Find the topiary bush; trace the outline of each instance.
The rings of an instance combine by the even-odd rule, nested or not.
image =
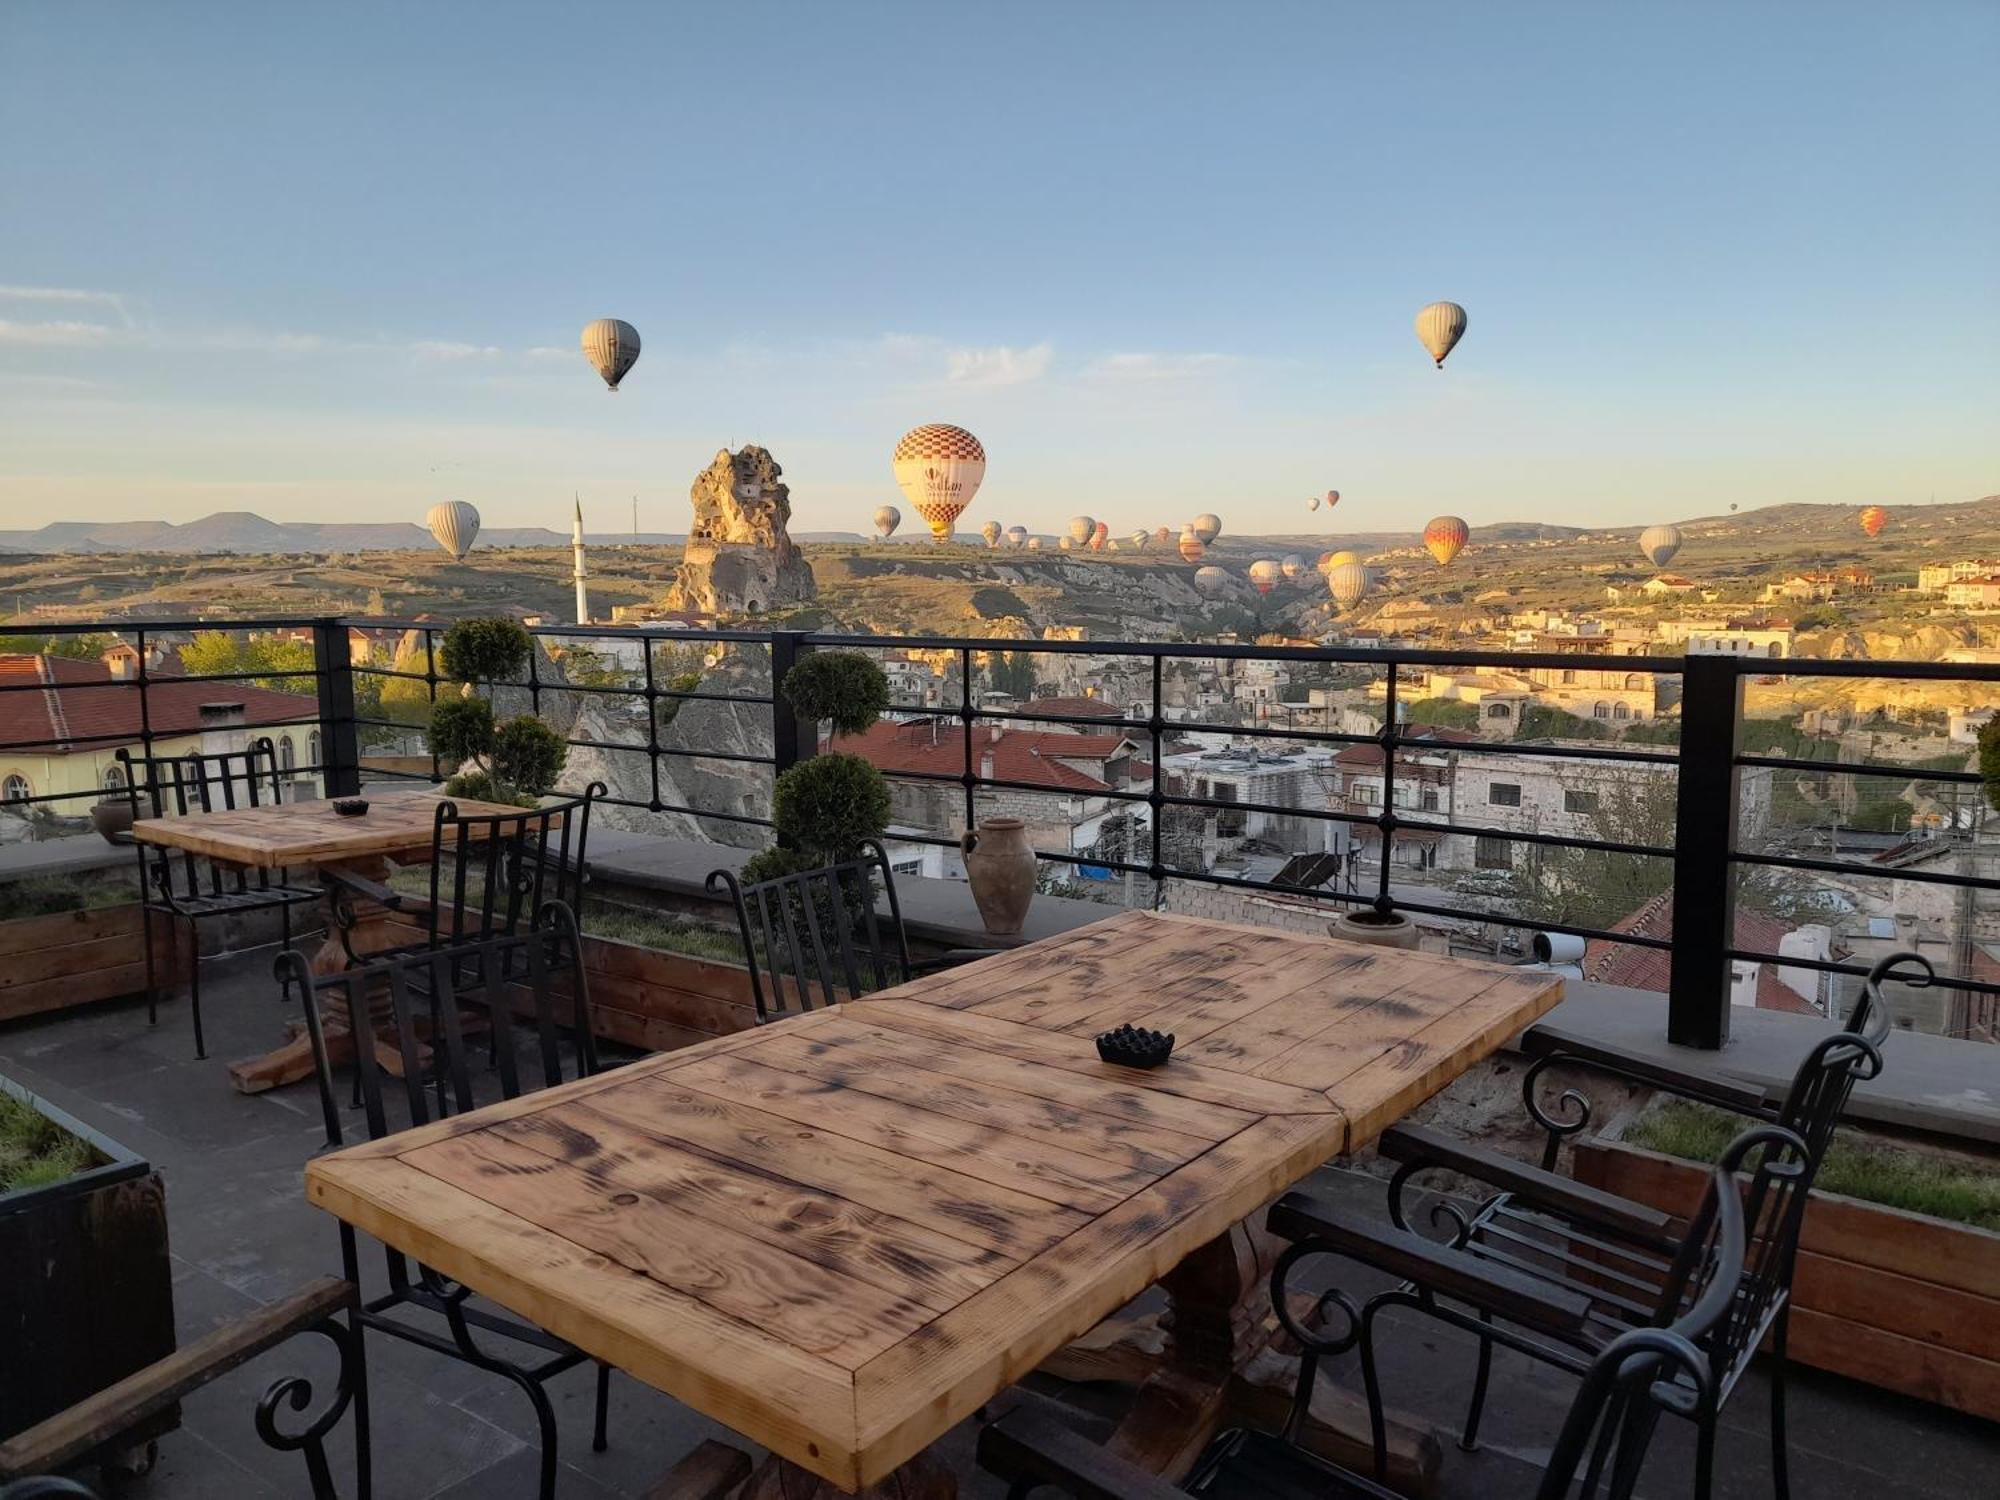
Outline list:
[[[553,789],[565,765],[568,747],[562,736],[540,719],[531,715],[519,715],[500,724],[493,735],[492,768],[495,779],[521,796],[536,799]]]
[[[531,635],[519,622],[503,617],[483,617],[460,621],[448,629],[439,652],[439,670],[446,678],[464,684],[490,684],[513,679],[522,673],[534,648]]]
[[[495,722],[491,705],[486,699],[476,698],[441,698],[434,705],[430,716],[429,741],[433,753],[442,761],[458,763],[470,760],[482,760],[492,751],[495,735]]]
[[[783,690],[797,717],[811,724],[830,720],[836,733],[852,735],[866,732],[889,707],[889,685],[883,669],[871,658],[853,651],[807,653],[784,677]]]
[[[814,757],[790,768],[775,780],[772,820],[783,842],[818,865],[852,857],[864,840],[881,838],[891,814],[888,784],[878,769],[857,754],[834,753]]]

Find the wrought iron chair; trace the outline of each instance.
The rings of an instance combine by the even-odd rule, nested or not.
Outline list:
[[[1657,1326],[1630,1328],[1609,1339],[1582,1367],[1583,1378],[1536,1490],[1538,1500],[1630,1500],[1662,1413],[1711,1413],[1718,1401],[1717,1345],[1719,1332],[1737,1312],[1746,1258],[1746,1208],[1733,1179],[1718,1167],[1677,1262],[1678,1297],[1670,1316]],[[1299,1443],[1322,1360],[1351,1350],[1362,1339],[1366,1316],[1338,1291],[1317,1297],[1321,1311],[1338,1305],[1346,1323],[1337,1335],[1301,1323],[1290,1309],[1307,1300],[1289,1283],[1300,1266],[1319,1254],[1343,1252],[1316,1234],[1291,1244],[1273,1268],[1272,1307],[1303,1351],[1288,1421],[1279,1435],[1238,1428],[1216,1438],[1177,1487],[1122,1460],[1058,1420],[1050,1403],[1030,1398],[980,1432],[979,1463],[1008,1483],[1009,1500],[1021,1500],[1045,1484],[1086,1500],[1164,1500],[1184,1494],[1227,1500],[1399,1500],[1380,1484],[1306,1451]],[[1554,1318],[1574,1322],[1584,1316],[1581,1298],[1535,1292]],[[1796,1142],[1767,1126],[1765,1145],[1782,1151]]]
[[[604,782],[592,782],[580,796],[507,813],[467,814],[450,798],[441,799],[435,808],[423,940],[376,953],[356,953],[349,936],[354,926],[353,901],[358,897],[398,911],[406,908],[404,893],[347,871],[329,872],[335,889],[334,912],[351,963],[364,963],[384,956],[461,946],[518,933],[551,901],[580,913],[587,873],[586,852],[592,804],[609,793]]]
[[[1559,1277],[1538,1261],[1554,1254],[1571,1274],[1599,1274],[1600,1241],[1616,1241],[1627,1257],[1649,1255],[1654,1265],[1671,1241],[1671,1220],[1664,1214],[1493,1152],[1421,1127],[1395,1126],[1378,1139],[1378,1152],[1399,1165],[1389,1184],[1389,1215],[1400,1230],[1409,1228],[1402,1195],[1410,1177],[1434,1168],[1465,1175],[1496,1191],[1468,1216],[1448,1204],[1433,1204],[1432,1215],[1452,1222],[1455,1247],[1482,1261]],[[1873,966],[1848,1017],[1847,1029],[1822,1038],[1802,1060],[1783,1101],[1770,1108],[1737,1093],[1734,1110],[1754,1120],[1766,1120],[1795,1134],[1805,1145],[1800,1197],[1811,1187],[1855,1084],[1880,1074],[1891,1013],[1881,985],[1892,977],[1923,987],[1935,979],[1929,962],[1913,952],[1888,955]],[[1785,1431],[1785,1350],[1793,1263],[1789,1251],[1777,1264],[1773,1298],[1772,1432],[1774,1486],[1780,1498],[1789,1494]],[[1492,1345],[1482,1337],[1474,1390],[1460,1445],[1474,1448],[1488,1383]],[[1731,1092],[1724,1086],[1667,1090],[1715,1107],[1729,1107]],[[1551,1120],[1536,1104],[1536,1072],[1532,1069],[1523,1091],[1538,1122]],[[1566,1132],[1571,1118],[1588,1119],[1588,1104],[1576,1093],[1577,1106],[1555,1123]],[[1551,1135],[1546,1164],[1561,1137]],[[1916,966],[1913,975],[1899,972],[1904,964]]]
[[[813,1009],[815,1004],[828,1005],[907,982],[911,977],[992,956],[987,950],[954,950],[913,965],[893,875],[880,843],[867,839],[853,859],[745,885],[731,869],[716,869],[705,878],[709,893],[728,892],[734,908],[760,1025]],[[886,920],[877,910],[874,887],[878,881],[887,906]]]
[[[291,909],[319,902],[322,893],[317,887],[294,885],[269,870],[226,867],[189,852],[135,842],[140,878],[149,1024],[157,1024],[159,987],[154,933],[155,917],[186,926],[190,1003],[197,1058],[206,1058],[201,1006],[199,924],[208,919],[272,909],[282,913],[281,944],[291,947]],[[262,736],[243,751],[193,753],[180,756],[136,756],[122,746],[115,753],[135,807],[149,808],[151,818],[181,816],[278,804],[281,800],[280,768],[271,739]]]
[[[570,1053],[569,1078],[597,1072],[587,978],[582,966],[574,915],[560,903],[548,902],[524,931],[472,943],[376,959],[329,975],[314,976],[307,955],[289,950],[276,961],[280,984],[300,994],[317,1065],[318,1085],[330,1148],[344,1143],[336,1082],[321,1018],[321,998],[337,992],[356,1016],[384,991],[402,1055],[402,1084],[386,1081],[371,1046],[353,1048],[361,1104],[370,1141],[475,1108],[467,1035],[476,1027],[490,1030],[502,1099],[565,1082],[564,1052]],[[584,1352],[530,1324],[470,1304],[470,1290],[384,1246],[389,1292],[361,1303],[356,1331],[372,1329],[462,1361],[511,1381],[529,1397],[541,1432],[540,1496],[552,1500],[556,1478],[558,1430],[544,1383],[590,1358]],[[605,1448],[610,1367],[598,1363],[593,1449]],[[355,1231],[343,1222],[340,1233],[344,1274],[359,1285],[359,1253]],[[526,1351],[525,1359],[504,1358],[481,1343],[481,1335],[493,1335]],[[399,1102],[408,1119],[391,1118],[391,1100]],[[418,1036],[428,1028],[429,1066]],[[532,1014],[517,1020],[515,1005],[527,1004]]]

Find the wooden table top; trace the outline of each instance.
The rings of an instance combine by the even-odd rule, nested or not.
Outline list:
[[[1374,1120],[1425,1097],[1556,1003],[1561,980],[1443,959],[1179,919],[1129,915],[863,1001],[726,1037],[312,1161],[305,1176],[310,1201],[848,1490],[875,1482],[1327,1158],[1346,1150]],[[1086,1016],[1175,1028],[1186,1053],[1147,1073],[1098,1061]]]
[[[255,869],[339,864],[431,845],[438,797],[424,792],[369,797],[369,811],[356,817],[336,814],[330,800],[315,800],[137,820],[132,826],[133,837],[141,842],[189,850],[199,855]],[[523,811],[515,806],[453,798],[461,814],[472,816],[512,815]]]

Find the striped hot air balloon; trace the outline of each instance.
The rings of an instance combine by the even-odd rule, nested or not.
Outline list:
[[[1194,583],[1201,592],[1210,597],[1219,597],[1228,592],[1230,585],[1229,575],[1223,568],[1213,565],[1206,565],[1197,569],[1194,576]]]
[[[1128,539],[1130,546],[1135,550],[1143,550],[1151,539],[1151,534],[1143,529],[1133,531]]]
[[[1469,529],[1465,521],[1455,516],[1438,516],[1428,522],[1423,535],[1423,543],[1440,567],[1449,565],[1462,549],[1469,537]]]
[[[1454,302],[1442,301],[1427,305],[1417,315],[1415,325],[1418,336],[1439,369],[1464,333],[1467,321],[1465,309]]]
[[[1304,575],[1307,570],[1306,562],[1300,554],[1287,554],[1280,559],[1280,566],[1284,577],[1289,580],[1296,579]]]
[[[1320,570],[1324,574],[1329,573],[1334,569],[1349,563],[1358,563],[1362,560],[1357,552],[1345,548],[1326,555]]]
[[[1349,561],[1332,568],[1327,575],[1329,593],[1343,609],[1351,609],[1369,593],[1370,581],[1366,568],[1357,561]]]
[[[1213,513],[1204,513],[1194,518],[1189,525],[1197,539],[1206,547],[1213,544],[1222,529],[1222,520]]]
[[[956,521],[979,490],[986,467],[986,456],[980,442],[964,428],[938,422],[911,429],[895,445],[891,463],[898,484],[939,543],[949,541]]]
[[[606,383],[608,390],[615,393],[639,357],[641,346],[639,332],[630,324],[619,319],[603,318],[590,323],[583,329],[580,342],[583,352]]]
[[[1654,568],[1664,569],[1683,546],[1682,534],[1677,527],[1670,525],[1654,525],[1643,530],[1638,539],[1638,548]]]
[[[1889,518],[1887,509],[1879,505],[1872,505],[1863,509],[1858,515],[1859,526],[1870,539],[1877,537],[1887,525]]]
[[[1183,530],[1178,541],[1178,550],[1183,560],[1192,563],[1199,563],[1206,554],[1206,547],[1192,527]]]
[[[1078,545],[1088,543],[1095,531],[1096,523],[1094,519],[1086,515],[1079,515],[1071,517],[1066,526],[1067,533],[1072,542]]]
[[[1030,535],[1024,527],[1017,525],[1008,528],[1005,537],[1010,548],[1016,550],[1024,548],[1028,541]]]
[[[878,507],[873,513],[872,522],[879,535],[885,540],[893,534],[901,522],[901,513],[898,507],[886,504]]]
[[[450,501],[430,507],[426,517],[426,524],[431,534],[441,547],[461,562],[472,547],[481,525],[480,513],[473,505],[463,501]]]
[[[1252,564],[1248,570],[1248,577],[1260,596],[1269,595],[1283,576],[1283,571],[1280,563],[1270,559],[1260,559]]]

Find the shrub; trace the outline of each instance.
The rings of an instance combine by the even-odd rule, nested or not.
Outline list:
[[[485,617],[459,621],[446,632],[439,654],[439,669],[448,679],[462,683],[492,683],[514,679],[523,671],[534,648],[531,635],[519,622],[502,617]]]
[[[499,725],[492,739],[492,769],[495,780],[521,797],[536,799],[550,791],[556,784],[566,761],[568,745],[554,729],[533,715],[518,715]]]
[[[783,686],[786,697],[798,718],[812,724],[830,720],[837,734],[861,734],[871,727],[890,705],[887,676],[875,661],[856,652],[820,652],[808,654],[785,675]]]
[[[431,710],[429,733],[430,747],[439,760],[455,764],[470,760],[483,761],[493,748],[495,739],[495,723],[490,703],[480,698],[439,698]]]
[[[891,799],[885,778],[872,764],[856,754],[834,753],[808,759],[782,773],[775,782],[772,819],[780,836],[793,848],[820,864],[851,857],[864,839],[879,839],[888,825]]]
[[[2000,811],[2000,713],[1987,720],[1978,733],[1978,767],[1989,803]]]

